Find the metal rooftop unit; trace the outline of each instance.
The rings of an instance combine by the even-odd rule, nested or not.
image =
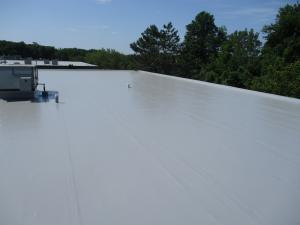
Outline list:
[[[0,65],[0,98],[29,98],[33,96],[36,89],[38,85],[38,70],[36,66],[28,65]]]
[[[228,225],[238,224],[247,225],[284,225],[300,224],[300,100],[255,92],[195,81],[144,72],[126,71],[72,70],[40,70],[39,77],[52,89],[59,91],[61,103],[0,102],[0,225],[112,225],[197,225],[201,224]]]

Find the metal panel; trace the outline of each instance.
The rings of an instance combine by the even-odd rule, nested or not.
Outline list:
[[[36,68],[31,66],[17,66],[13,65],[9,66],[7,65],[3,65],[1,66],[0,67],[0,90],[17,90],[28,91],[32,91],[33,88],[36,83],[37,75],[36,77],[37,72]],[[24,86],[27,86],[26,90],[22,90],[26,87]]]
[[[13,75],[18,76],[18,77],[25,76],[32,77],[33,71],[32,67],[23,67],[15,66],[17,67],[12,67],[13,71]]]
[[[32,82],[32,78],[30,77],[21,77],[19,80],[20,83],[19,86],[20,91],[33,91],[32,85],[33,86]]]
[[[0,90],[11,90],[15,89],[15,90],[19,89],[19,80],[18,78],[14,76],[12,67],[0,67]]]

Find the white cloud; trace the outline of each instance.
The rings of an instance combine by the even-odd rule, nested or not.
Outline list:
[[[107,4],[113,1],[111,0],[96,0],[97,3],[102,4]]]

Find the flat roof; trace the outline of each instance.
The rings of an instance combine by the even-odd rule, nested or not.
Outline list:
[[[58,63],[58,65],[52,65],[52,60],[48,60],[49,62],[50,63],[46,64],[45,65],[44,60],[32,60],[32,65],[43,66],[69,66],[71,65],[77,67],[96,67],[96,65],[90,64],[84,62],[74,61],[57,61]],[[3,60],[8,64],[13,64],[13,65],[17,63],[23,65],[25,64],[25,60]],[[1,63],[0,65],[2,65]]]
[[[24,67],[22,68],[27,67],[36,67],[36,65],[30,64],[32,65],[20,64],[0,64],[0,68],[4,67],[5,69],[7,67],[12,68],[17,67],[19,68],[22,67],[20,68]]]
[[[300,224],[300,100],[255,92],[145,72],[125,71],[76,70],[40,70],[40,82],[46,82],[48,90],[59,91],[61,103],[0,102],[0,223],[7,225],[75,225],[118,225],[184,225],[214,224],[219,225],[243,224],[284,225]]]

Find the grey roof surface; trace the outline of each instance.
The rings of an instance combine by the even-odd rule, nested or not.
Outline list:
[[[8,68],[15,67],[22,67],[20,68],[25,67],[36,67],[36,65],[32,64],[31,65],[21,64],[0,64],[0,68],[3,67],[10,67]]]
[[[61,103],[0,102],[0,224],[7,225],[196,225],[202,224],[227,225],[239,224],[284,225],[300,224],[300,100],[253,92],[233,88],[142,72],[127,71],[43,70],[39,72],[41,82],[45,82],[50,90],[59,91]]]
[[[78,67],[87,67],[85,66],[93,67],[97,67],[94,65],[83,62],[73,61],[58,61],[58,66],[67,66],[72,65]],[[45,64],[44,61],[45,60],[32,60],[32,65],[45,66],[53,66],[51,61],[50,59],[49,64]],[[24,60],[6,60],[6,63],[11,65],[12,64],[18,63],[22,65],[26,63],[25,62]]]

